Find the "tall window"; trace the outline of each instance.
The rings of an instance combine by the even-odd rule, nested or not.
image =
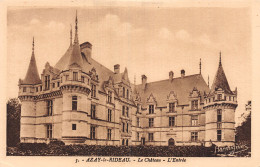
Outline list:
[[[36,87],[36,92],[38,92],[38,87]]]
[[[139,140],[139,132],[137,132],[136,139],[138,142]]]
[[[198,141],[198,132],[191,132],[191,141],[196,142],[194,141]]]
[[[52,83],[52,87],[55,88],[55,83]]]
[[[129,99],[129,91],[128,88],[126,92],[128,92],[126,94],[126,98]]]
[[[123,97],[125,97],[125,88],[123,86]]]
[[[175,117],[169,117],[169,126],[171,127],[175,126]]]
[[[140,123],[140,119],[141,118],[137,117],[137,127],[141,126],[139,125]]]
[[[148,136],[149,141],[153,141],[154,139],[153,133],[149,133]]]
[[[125,123],[123,121],[122,126],[122,132],[125,132]]]
[[[125,106],[122,106],[122,116],[126,115],[125,114]]]
[[[126,115],[128,118],[129,114],[129,107],[126,106]]]
[[[222,135],[222,131],[221,130],[217,130],[217,141],[221,141]]]
[[[221,109],[217,109],[217,122],[222,122],[222,110]]]
[[[72,110],[77,110],[77,96],[72,96]]]
[[[195,100],[191,101],[191,109],[194,110],[198,110],[198,100]]]
[[[73,72],[73,81],[77,81],[78,79],[78,72]]]
[[[92,97],[96,97],[96,85],[92,84],[91,87],[91,95]]]
[[[126,131],[128,134],[129,130],[129,125],[130,124],[126,123]]]
[[[52,124],[47,124],[47,128],[46,126],[47,130],[47,138],[51,139],[52,137]]]
[[[122,145],[124,145],[124,140],[125,142],[124,138],[122,141]]]
[[[91,126],[90,133],[90,139],[95,139],[96,137],[96,127],[95,126]]]
[[[52,116],[53,114],[53,101],[52,100],[48,100],[47,103],[47,112],[48,116]]]
[[[153,127],[154,125],[154,118],[149,118],[149,127]]]
[[[112,91],[108,91],[108,102],[111,103],[112,103]]]
[[[197,126],[198,124],[198,115],[192,115],[191,118],[191,125],[193,126]]]
[[[91,104],[91,118],[96,118],[96,105]]]
[[[82,83],[85,83],[85,77],[83,76],[81,76],[81,79]]]
[[[126,139],[126,146],[128,146],[128,139]]]
[[[69,75],[64,76],[67,78],[65,78],[67,82],[69,79]]]
[[[112,110],[110,109],[108,109],[108,121],[111,122],[112,118]]]
[[[50,88],[50,75],[46,75],[48,76],[45,76],[45,90],[49,90]]]
[[[57,82],[57,87],[60,87],[60,82]]]
[[[154,112],[154,105],[149,105],[149,114],[153,114]]]
[[[111,129],[107,129],[107,139],[110,140],[111,140],[112,132],[112,130]]]
[[[175,103],[169,103],[169,112],[175,112]]]

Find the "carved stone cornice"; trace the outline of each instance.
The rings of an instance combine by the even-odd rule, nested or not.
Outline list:
[[[55,98],[60,97],[62,97],[62,92],[59,90],[55,91],[49,93],[41,94],[37,96],[35,96],[35,100],[45,99],[48,98],[52,98],[57,97]]]
[[[203,108],[205,111],[209,110],[222,108],[223,110],[223,108],[226,109],[236,109],[237,105],[238,104],[230,103],[215,103],[213,104],[204,106]]]
[[[89,94],[91,90],[87,87],[82,86],[78,85],[62,85],[60,88],[61,91],[65,93],[66,92],[75,92],[84,94],[89,95]]]

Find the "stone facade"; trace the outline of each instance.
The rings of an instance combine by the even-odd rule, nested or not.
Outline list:
[[[63,141],[67,144],[73,144],[77,143],[93,145],[153,145],[157,146],[164,145],[204,145],[209,146],[213,143],[220,146],[225,145],[233,145],[235,140],[234,133],[235,127],[235,111],[237,104],[237,91],[231,91],[229,87],[220,59],[219,67],[213,85],[210,89],[200,73],[192,75],[186,76],[184,70],[181,71],[181,77],[175,78],[173,71],[169,72],[169,79],[148,83],[145,75],[142,76],[142,84],[138,85],[129,82],[127,68],[122,73],[118,64],[114,66],[114,72],[108,69],[94,60],[91,54],[92,45],[88,42],[79,45],[78,38],[77,16],[76,18],[74,43],[71,42],[68,49],[55,66],[46,63],[45,68],[40,77],[37,69],[34,52],[34,41],[32,55],[29,67],[26,76],[24,80],[19,80],[19,98],[22,102],[21,121],[21,142],[28,143],[39,143],[43,142],[47,143],[52,140],[59,140]]]

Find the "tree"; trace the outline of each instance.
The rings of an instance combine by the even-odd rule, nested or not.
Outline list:
[[[13,147],[17,145],[20,141],[20,125],[21,109],[21,105],[18,99],[19,98],[12,98],[8,100],[7,105],[7,146],[9,147]]]
[[[244,142],[251,143],[251,111],[246,117],[244,122],[242,122],[242,124],[236,128],[236,142]]]

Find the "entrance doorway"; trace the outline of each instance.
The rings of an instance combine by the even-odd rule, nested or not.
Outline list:
[[[174,146],[175,144],[175,142],[173,138],[170,138],[168,141],[168,145],[170,146]]]
[[[145,145],[145,138],[143,136],[141,139],[141,145]]]

